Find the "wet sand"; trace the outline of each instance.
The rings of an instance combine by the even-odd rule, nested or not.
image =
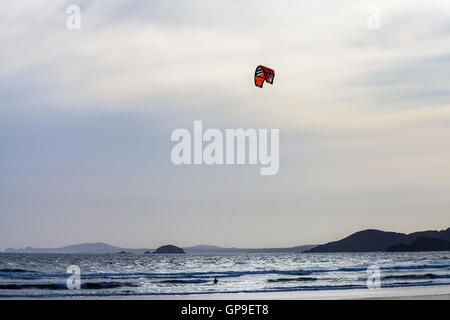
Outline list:
[[[215,294],[183,295],[168,295],[118,296],[96,297],[88,296],[84,297],[80,296],[77,297],[33,298],[39,300],[121,300],[349,300],[347,299],[356,300],[450,300],[450,285],[443,285],[441,286],[394,288],[346,290],[299,291],[291,292],[275,292],[253,293],[232,293],[228,294],[222,293]],[[8,298],[16,300],[19,298]]]

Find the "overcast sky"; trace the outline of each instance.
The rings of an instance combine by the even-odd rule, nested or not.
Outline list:
[[[450,227],[450,1],[293,1],[177,1],[102,1],[18,0],[0,3],[0,250],[9,247],[56,247],[74,243],[101,241],[124,247],[155,247],[168,243],[184,246],[202,244],[247,247],[275,247],[327,242],[366,228],[405,232],[428,229],[440,229]],[[259,166],[174,166],[170,159],[172,130],[180,127],[192,130],[193,120],[202,120],[205,128],[280,128],[280,170],[276,176],[259,176]],[[259,63],[276,69],[275,85],[255,88],[252,74]],[[81,7],[81,30],[68,30],[66,8],[73,3]],[[371,31],[366,25],[368,4],[381,8],[381,29]]]

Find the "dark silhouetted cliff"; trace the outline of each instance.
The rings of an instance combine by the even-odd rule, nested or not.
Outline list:
[[[362,252],[387,251],[390,247],[401,244],[410,245],[417,239],[421,237],[425,237],[437,239],[444,241],[450,241],[450,228],[440,231],[425,231],[408,234],[380,231],[382,230],[373,230],[371,229],[357,232],[341,240],[327,243],[313,248],[304,252],[308,253],[331,252]]]
[[[183,249],[172,245],[166,245],[160,247],[153,252],[155,254],[183,254],[185,253]]]
[[[450,251],[450,241],[447,241],[435,238],[423,236],[424,237],[419,237],[410,244],[405,244],[403,243],[391,246],[386,251],[393,252],[401,252],[424,251]]]

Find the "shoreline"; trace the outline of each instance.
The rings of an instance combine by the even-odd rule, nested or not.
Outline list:
[[[5,297],[0,298],[0,300],[450,300],[450,285],[443,285],[441,286],[413,287],[369,289],[333,290],[311,291],[270,292],[252,293],[228,293],[206,294],[178,295],[164,295],[158,296],[152,295],[132,296],[79,296],[57,297],[13,297],[9,298]]]

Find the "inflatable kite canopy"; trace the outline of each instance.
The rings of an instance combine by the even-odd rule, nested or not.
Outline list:
[[[256,68],[254,78],[256,86],[262,88],[265,80],[268,83],[273,84],[274,77],[275,75],[274,70],[264,66],[260,65]]]

